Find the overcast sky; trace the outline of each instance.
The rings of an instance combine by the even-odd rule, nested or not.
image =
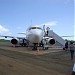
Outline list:
[[[75,33],[74,27],[75,29],[74,22],[75,22],[74,17],[75,17],[74,12],[74,3],[75,1],[73,0],[0,0],[0,34],[3,35],[21,36],[25,36],[23,35],[17,34],[20,32],[25,32],[28,27],[32,24],[32,25],[36,25],[43,26],[43,24],[44,24],[48,25],[45,27],[49,26],[51,30],[52,30],[60,36],[70,35],[74,35]],[[74,39],[74,37],[66,37],[66,39]]]

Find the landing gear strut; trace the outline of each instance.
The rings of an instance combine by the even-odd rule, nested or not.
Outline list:
[[[32,50],[37,50],[37,44],[35,43]]]

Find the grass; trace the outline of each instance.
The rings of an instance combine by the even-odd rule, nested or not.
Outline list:
[[[0,42],[10,42],[10,40],[0,39]]]

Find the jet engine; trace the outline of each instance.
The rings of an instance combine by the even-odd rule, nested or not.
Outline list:
[[[49,40],[48,38],[48,43],[52,45],[55,44],[55,39],[51,38]]]
[[[51,44],[51,45],[55,44],[55,39],[48,37],[44,37],[43,43],[47,44]]]
[[[11,40],[12,45],[13,44],[17,44],[19,41],[19,40],[14,38],[12,39]]]
[[[13,38],[13,40],[12,38],[10,42],[15,45],[18,44],[16,45],[27,46],[27,40],[25,39],[21,39]]]

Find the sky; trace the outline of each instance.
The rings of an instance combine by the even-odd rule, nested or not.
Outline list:
[[[26,29],[31,25],[38,25],[42,27],[45,23],[46,27],[50,27],[50,29],[54,31],[54,32],[60,36],[66,36],[75,35],[75,26],[74,21],[75,23],[74,16],[75,18],[74,11],[75,8],[74,7],[75,0],[0,0],[0,35],[7,35],[16,36],[14,37],[19,36],[24,36],[26,35],[21,35],[17,33],[24,32],[26,32]],[[67,39],[74,40],[75,38],[75,37],[66,37],[63,39]]]

